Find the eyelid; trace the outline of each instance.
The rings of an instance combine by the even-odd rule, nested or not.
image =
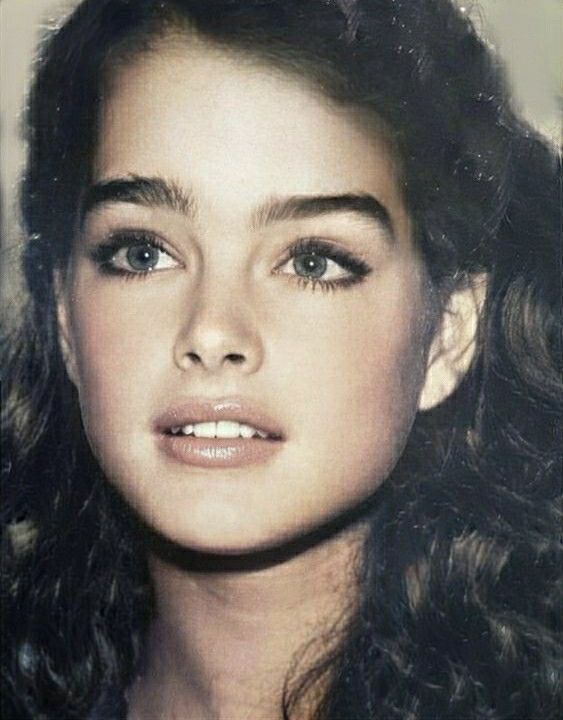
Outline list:
[[[89,255],[93,262],[97,264],[104,273],[128,276],[143,276],[156,271],[150,270],[142,271],[124,268],[114,265],[115,256],[122,250],[144,244],[156,248],[171,258],[179,267],[183,264],[177,256],[168,246],[162,238],[154,232],[143,229],[132,228],[113,231],[101,242],[89,250]]]
[[[299,238],[288,250],[285,258],[276,268],[277,271],[293,258],[301,254],[314,254],[322,256],[333,261],[352,275],[363,277],[370,273],[372,269],[365,260],[345,249],[340,247],[329,241],[316,237]]]

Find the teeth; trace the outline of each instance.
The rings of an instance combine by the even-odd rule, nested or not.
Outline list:
[[[184,434],[189,434],[188,428],[193,428],[194,433],[196,437],[212,438],[216,436],[216,423],[212,422],[205,422],[203,423],[198,423],[193,426],[189,425],[188,426],[184,426],[183,430]]]
[[[247,425],[241,423],[240,428],[240,433],[241,437],[246,438],[250,438],[254,436],[255,432],[255,430],[251,427]]]
[[[240,437],[248,439],[257,436],[261,438],[267,438],[268,434],[262,430],[258,430],[246,424],[233,421],[221,421],[217,422],[204,422],[171,427],[170,430],[171,434],[194,435],[199,438],[236,438]]]
[[[243,426],[236,422],[226,421],[218,421],[216,429],[216,436],[223,438],[238,438],[240,433],[241,435]]]

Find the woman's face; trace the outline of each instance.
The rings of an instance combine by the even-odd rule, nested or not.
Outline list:
[[[423,264],[414,245],[392,157],[383,137],[361,115],[340,107],[302,82],[245,57],[193,40],[171,43],[116,70],[106,90],[92,187],[88,190],[83,230],[76,240],[60,306],[61,332],[70,375],[78,389],[87,436],[105,473],[146,522],[173,542],[202,551],[241,553],[278,546],[326,524],[369,497],[394,467],[412,425],[424,377],[431,300]],[[279,438],[195,439],[214,430],[213,420],[223,422],[219,430],[241,434],[239,421]]]

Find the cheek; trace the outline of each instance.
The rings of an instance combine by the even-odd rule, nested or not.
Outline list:
[[[126,433],[132,426],[132,417],[137,425],[145,417],[150,396],[148,392],[151,381],[161,373],[166,359],[170,354],[169,328],[162,321],[162,303],[158,306],[150,302],[124,304],[114,292],[89,287],[78,289],[72,309],[73,338],[78,372],[78,387],[84,422],[87,430],[96,434],[101,426],[103,433]]]
[[[301,320],[301,342],[294,343],[292,359],[281,370],[285,387],[294,387],[294,406],[309,446],[309,457],[314,458],[310,448],[323,449],[313,455],[323,464],[327,483],[334,479],[334,493],[349,493],[355,482],[359,493],[383,480],[390,472],[402,451],[415,416],[425,371],[427,322],[421,295],[397,280],[394,286],[382,286],[362,304],[334,303],[334,309],[321,319]],[[307,448],[303,448],[303,456],[307,457]]]

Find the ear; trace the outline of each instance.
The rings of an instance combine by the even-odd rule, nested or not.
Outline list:
[[[419,400],[419,411],[430,410],[448,398],[458,386],[468,370],[475,355],[478,325],[486,293],[487,281],[485,274],[473,275],[468,284],[454,291],[449,298],[434,336],[429,351],[424,385]]]
[[[59,346],[68,375],[73,384],[76,386],[78,381],[78,377],[75,353],[72,338],[68,293],[65,287],[65,280],[62,271],[56,270],[54,276],[54,286],[57,316],[58,338]]]

